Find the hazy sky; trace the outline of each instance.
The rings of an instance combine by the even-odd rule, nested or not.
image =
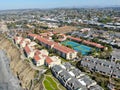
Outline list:
[[[19,9],[23,8],[21,9],[28,8],[49,8],[64,7],[77,7],[92,6],[107,6],[116,5],[120,5],[120,0],[0,0],[0,8],[1,10],[6,9]]]

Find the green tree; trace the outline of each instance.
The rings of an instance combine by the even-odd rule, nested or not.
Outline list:
[[[80,58],[82,58],[82,54],[79,52],[78,51],[77,56]]]
[[[34,34],[38,34],[38,31],[35,27],[34,32]]]

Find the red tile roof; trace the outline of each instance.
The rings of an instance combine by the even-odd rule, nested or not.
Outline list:
[[[43,57],[48,57],[46,55],[42,55],[40,51],[38,50],[37,50],[34,55],[34,59],[35,61],[39,61],[41,59],[39,55],[41,55]]]
[[[28,36],[35,37],[39,35],[36,34],[28,34]]]
[[[62,45],[55,45],[54,48],[62,52],[66,53],[75,52],[74,50]]]
[[[105,47],[100,44],[93,42],[85,40],[83,40],[83,43],[89,45],[94,46],[98,48],[103,48]],[[68,38],[76,41],[80,41],[81,43],[82,39],[69,36],[68,37]]]
[[[39,54],[38,54],[34,56],[34,60],[37,61],[38,61],[42,58],[39,57]]]
[[[37,55],[41,54],[41,53],[38,49],[35,53],[35,55]]]
[[[19,44],[21,45],[23,43],[24,39],[22,38]]]
[[[53,62],[51,58],[49,57],[46,58],[46,63],[49,64],[52,62]]]
[[[69,36],[67,38],[77,41],[81,42],[82,40],[82,39]]]
[[[25,46],[24,50],[25,50],[26,53],[30,53],[31,51],[29,47],[30,46]]]
[[[75,52],[76,51],[72,49],[57,43],[52,41],[50,41],[47,39],[43,38],[38,35],[34,34],[29,34],[29,36],[34,37],[36,37],[37,41],[38,39],[39,41],[44,43],[50,46],[54,45],[54,47],[53,48],[62,52],[65,53]]]
[[[14,37],[15,42],[20,39],[21,40],[24,38],[20,37]]]
[[[39,37],[37,37],[38,39],[39,40],[45,43],[46,44],[50,45],[50,46],[54,45],[54,48],[62,52],[67,53],[72,52],[76,52],[74,50],[67,47],[59,44],[55,42],[51,41],[48,41],[47,39]]]
[[[100,44],[95,43],[90,41],[84,40],[83,43],[94,46],[98,48],[103,48],[105,47]]]
[[[39,36],[38,35],[36,39],[40,41],[41,42],[42,42],[51,46],[52,44],[53,46],[53,42],[48,40],[48,39],[43,38]]]

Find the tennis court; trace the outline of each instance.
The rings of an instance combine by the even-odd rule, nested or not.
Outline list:
[[[79,52],[83,55],[87,55],[91,52],[92,48],[88,46],[82,44],[76,43],[77,42],[67,40],[67,41],[62,42],[63,45],[68,46],[68,45],[72,47],[72,48],[78,52]]]

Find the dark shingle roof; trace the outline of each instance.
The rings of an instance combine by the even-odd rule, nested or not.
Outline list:
[[[83,90],[87,90],[87,88],[80,83],[77,79],[73,78],[72,79],[68,81],[69,85],[73,85],[73,86],[72,90],[80,90],[78,89]]]
[[[98,85],[94,85],[96,86],[92,86],[88,89],[91,90],[103,90],[103,88],[102,88]]]

